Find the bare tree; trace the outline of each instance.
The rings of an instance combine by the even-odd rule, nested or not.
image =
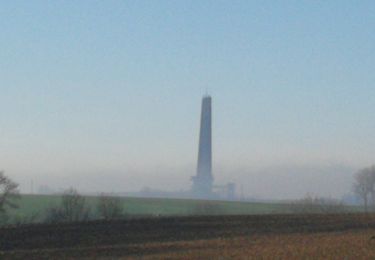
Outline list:
[[[70,188],[63,194],[62,201],[62,208],[65,213],[68,222],[69,221],[78,221],[87,220],[88,218],[90,209],[86,206],[86,202],[84,197],[79,194],[78,193],[75,189],[71,188]]]
[[[15,199],[19,198],[18,184],[12,181],[11,179],[4,175],[4,174],[1,170],[0,173],[0,216],[3,220],[4,219],[9,208],[17,208],[18,206],[16,202],[15,203]]]
[[[112,219],[117,219],[122,217],[123,215],[123,204],[120,198],[106,195],[105,194],[101,194],[98,201],[97,208],[98,213],[100,217],[107,220]]]
[[[90,212],[90,208],[86,204],[85,198],[78,193],[75,189],[71,188],[65,191],[62,197],[61,206],[57,207],[50,208],[47,213],[47,217],[46,222],[71,222],[84,221],[89,219]]]
[[[360,197],[363,202],[365,212],[367,212],[369,207],[369,195],[371,195],[371,203],[375,199],[374,195],[375,195],[374,189],[375,179],[375,166],[371,166],[373,167],[365,168],[357,172],[354,177],[355,181],[353,185],[353,190],[355,194]]]
[[[370,203],[368,204],[371,204],[372,208],[375,206],[375,165],[371,166],[364,170],[367,172],[368,178],[368,182],[370,197]]]

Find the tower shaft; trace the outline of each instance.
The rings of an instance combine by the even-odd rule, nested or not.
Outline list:
[[[213,177],[212,174],[212,121],[211,100],[211,96],[205,96],[202,101],[199,142],[198,160],[197,167],[197,174],[193,178],[193,191],[196,195],[201,196],[209,196],[212,192]]]

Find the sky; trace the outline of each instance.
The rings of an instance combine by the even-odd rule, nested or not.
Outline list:
[[[191,184],[190,177],[195,174],[201,97],[207,92],[213,97],[213,145],[214,175],[217,183],[233,181],[242,186],[245,195],[280,199],[300,197],[307,193],[338,197],[350,191],[354,171],[375,163],[375,121],[373,114],[375,103],[375,1],[369,1],[152,1],[17,1],[0,0],[0,169],[19,183],[21,191],[30,192],[31,186],[48,185],[57,190],[73,186],[83,191],[135,191],[145,186],[167,190],[187,190]]]

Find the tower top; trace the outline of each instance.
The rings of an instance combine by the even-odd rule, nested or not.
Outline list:
[[[209,93],[209,88],[206,87],[204,96],[202,97],[211,97]]]

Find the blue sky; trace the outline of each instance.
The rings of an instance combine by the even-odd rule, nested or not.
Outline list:
[[[234,171],[282,165],[307,165],[314,167],[337,165],[354,169],[374,163],[375,123],[373,112],[375,105],[375,3],[371,1],[0,1],[0,167],[17,180],[26,191],[30,178],[40,185],[55,179],[55,187],[59,186],[59,178],[69,181],[60,186],[77,184],[79,176],[95,175],[97,184],[109,173],[120,178],[124,189],[138,188],[148,184],[163,188],[173,186],[181,189],[189,185],[189,176],[194,174],[197,149],[200,98],[207,91],[213,96],[214,128],[214,161],[217,171],[223,173],[215,179],[230,182]],[[109,183],[107,189],[121,190],[122,186],[115,186]],[[98,190],[99,184],[89,189]]]

